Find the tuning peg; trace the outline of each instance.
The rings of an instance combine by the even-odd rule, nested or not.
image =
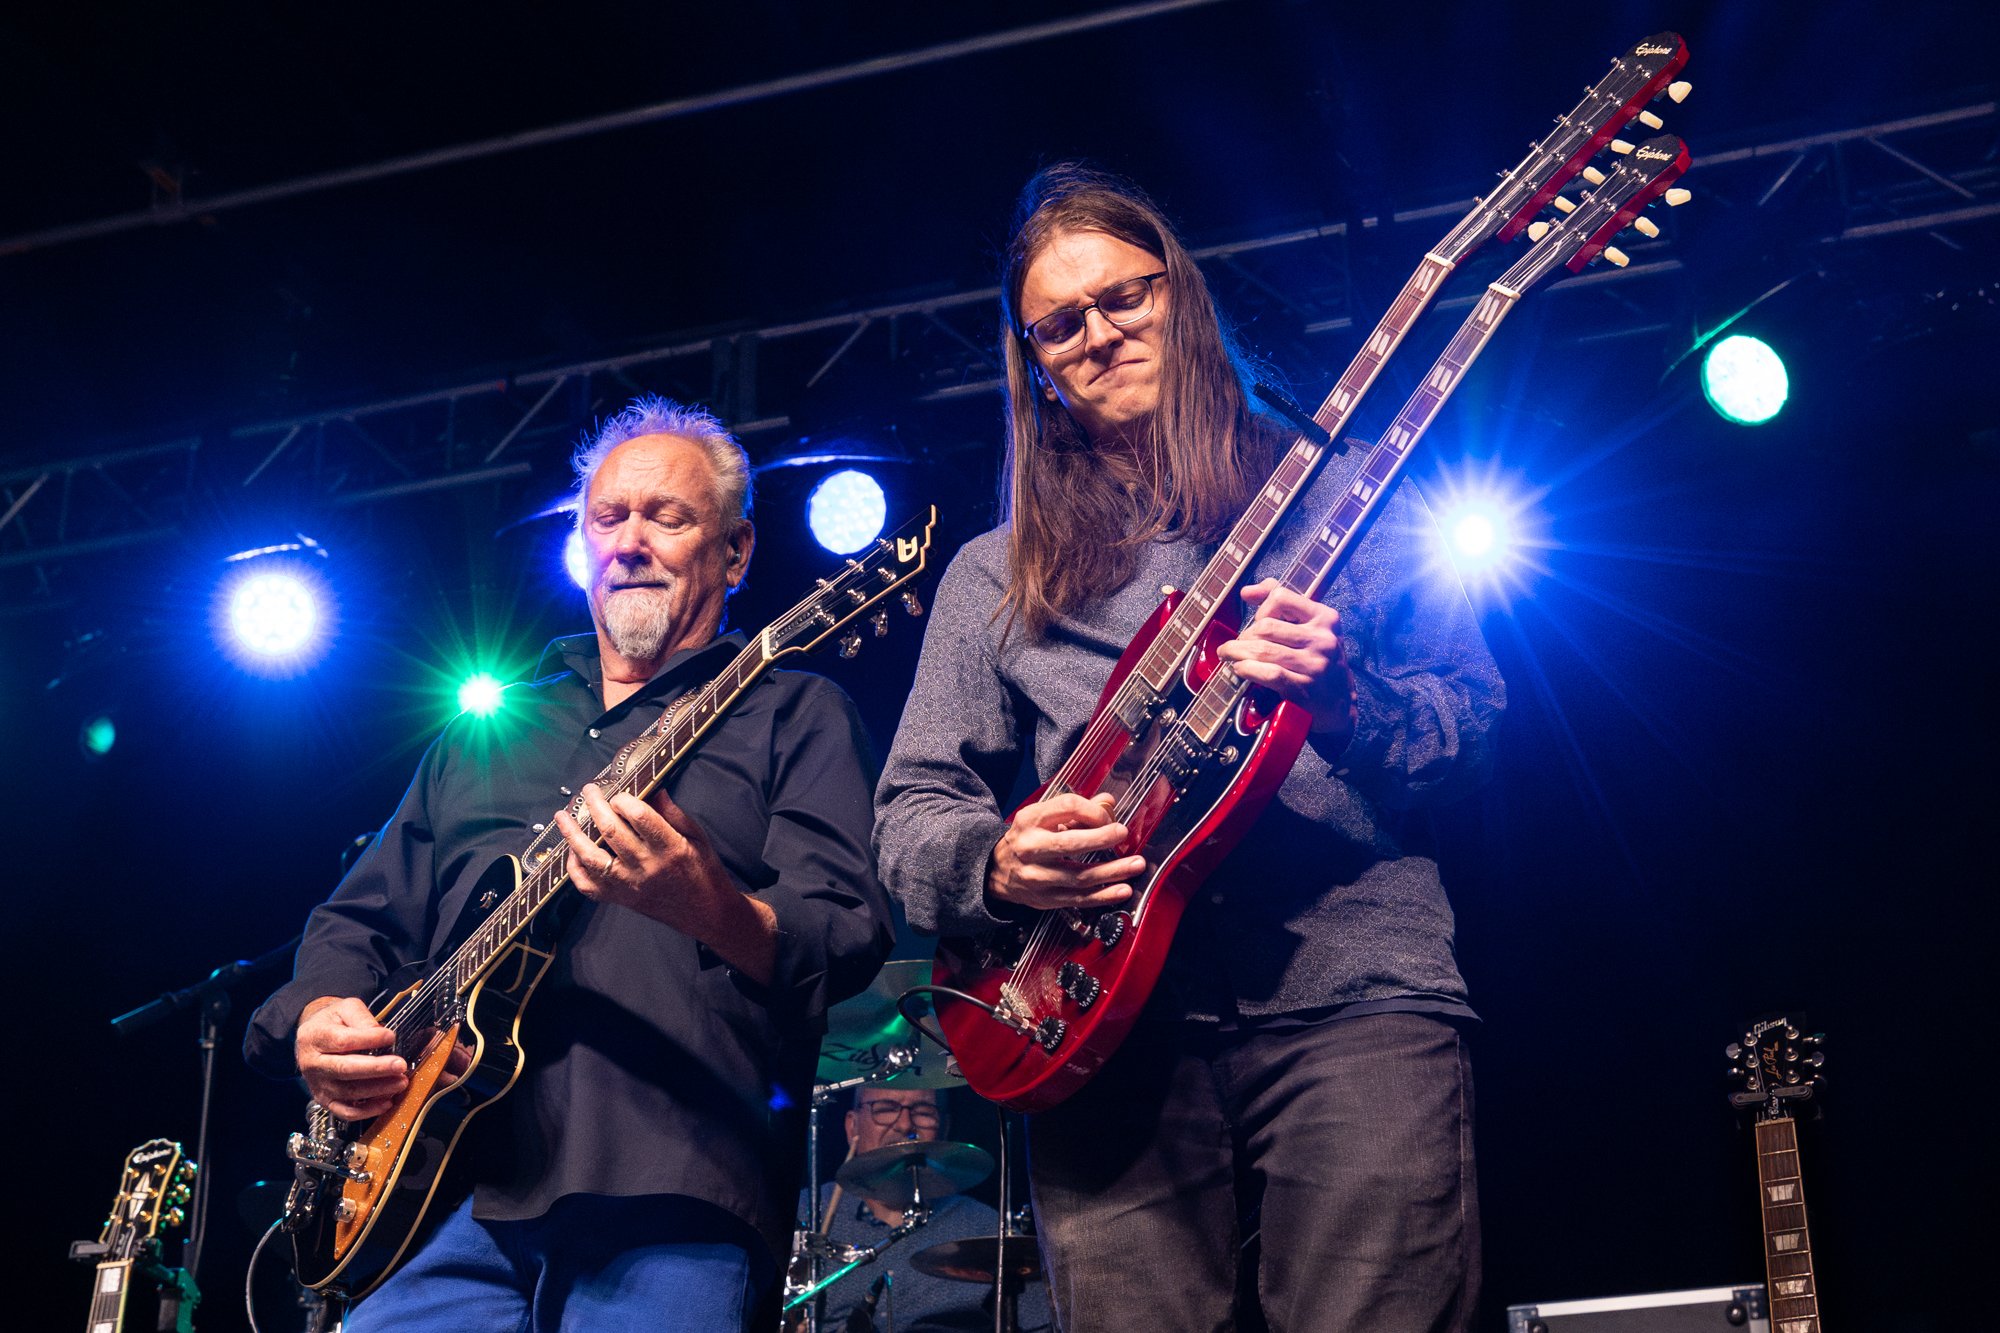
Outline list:
[[[1733,1061],[1740,1059],[1744,1051],[1743,1045],[1732,1041],[1725,1048],[1725,1054],[1727,1058]]]
[[[1580,173],[1583,179],[1592,186],[1602,185],[1606,179],[1605,174],[1593,167],[1587,166]]]
[[[1607,246],[1602,252],[1604,259],[1615,266],[1622,268],[1627,266],[1630,262],[1629,256],[1615,247]]]
[[[912,616],[921,616],[925,609],[921,601],[914,592],[906,590],[901,593],[900,600],[903,609]]]
[[[1551,229],[1551,224],[1546,221],[1538,220],[1530,225],[1526,232],[1531,241],[1540,241]]]
[[[870,616],[869,621],[875,637],[884,637],[888,632],[888,614],[886,609],[878,609]]]
[[[1679,80],[1669,85],[1667,89],[1667,96],[1676,104],[1684,102],[1691,92],[1692,88],[1691,82],[1686,80]]]
[[[840,639],[838,654],[842,659],[851,659],[857,655],[861,646],[861,636],[858,630],[849,629]]]
[[[1691,197],[1691,191],[1680,187],[1675,187],[1667,190],[1663,196],[1668,207],[1677,207],[1687,202]]]
[[[1823,1066],[1825,1062],[1825,1057],[1823,1052],[1815,1051],[1806,1057],[1806,1063],[1817,1069]]]
[[[1557,210],[1566,214],[1573,211],[1576,207],[1575,203],[1559,194],[1551,199],[1551,203]]]
[[[1632,224],[1633,229],[1649,239],[1657,238],[1660,233],[1660,228],[1649,218],[1641,216],[1635,218]]]
[[[1648,129],[1657,130],[1661,129],[1664,123],[1660,117],[1650,111],[1641,111],[1637,117],[1638,121]]]
[[[1610,142],[1609,147],[1613,153],[1620,155],[1630,155],[1634,150],[1634,144],[1621,139],[1615,139]]]

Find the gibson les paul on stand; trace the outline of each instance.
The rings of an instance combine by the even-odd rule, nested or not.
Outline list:
[[[133,1149],[125,1159],[119,1190],[96,1246],[77,1248],[78,1257],[88,1250],[99,1254],[86,1333],[122,1333],[128,1293],[136,1271],[162,1282],[164,1298],[175,1303],[174,1327],[187,1330],[197,1296],[183,1271],[164,1268],[157,1255],[159,1229],[179,1225],[183,1219],[197,1165],[185,1156],[180,1143],[155,1138]]]
[[[409,1061],[409,1085],[391,1109],[367,1122],[345,1123],[315,1103],[308,1110],[308,1128],[289,1141],[295,1175],[282,1225],[291,1234],[298,1280],[307,1287],[356,1300],[378,1285],[403,1257],[424,1223],[450,1155],[470,1117],[503,1095],[519,1076],[526,1056],[516,1040],[519,1016],[555,956],[543,911],[568,884],[566,844],[552,819],[521,856],[503,859],[475,886],[470,900],[490,908],[464,941],[439,962],[417,964],[395,975],[374,1007],[376,1019],[395,1034],[394,1052]],[[841,655],[853,656],[862,636],[847,626],[895,593],[913,615],[923,608],[908,585],[924,570],[937,511],[860,553],[795,607],[761,631],[715,680],[672,705],[660,721],[620,750],[595,780],[609,797],[623,792],[644,798],[676,770],[741,697],[782,657],[815,649],[842,631]],[[580,796],[568,808],[593,842],[599,835]],[[886,633],[886,609],[870,617],[877,635]]]
[[[1754,1108],[1760,1204],[1765,1251],[1768,1308],[1775,1333],[1822,1333],[1794,1113],[1797,1106],[1813,1097],[1821,1081],[1820,1035],[1802,1035],[1798,1026],[1783,1016],[1754,1023],[1740,1041],[1726,1048],[1739,1089],[1730,1092],[1730,1103],[1737,1108]]]
[[[1127,903],[1116,909],[1045,911],[1019,933],[939,949],[938,979],[964,995],[938,994],[939,1020],[972,1087],[983,1096],[1017,1110],[1038,1111],[1060,1102],[1093,1076],[1126,1035],[1153,989],[1189,895],[1248,830],[1288,773],[1304,742],[1310,719],[1306,711],[1249,686],[1205,651],[1181,675],[1190,693],[1153,717],[1145,744],[1128,746],[1083,790],[1113,794],[1112,818],[1128,827],[1129,842],[1114,854],[1141,852],[1148,863]],[[1561,200],[1562,221],[1532,224],[1536,245],[1486,292],[1283,578],[1285,587],[1314,598],[1338,570],[1401,475],[1418,440],[1520,296],[1559,267],[1579,271],[1603,255],[1618,264],[1626,259],[1607,242],[1636,219],[1645,235],[1658,232],[1637,214],[1661,194],[1678,204],[1688,196],[1670,188],[1689,162],[1681,140],[1664,134],[1629,152],[1610,176],[1588,173],[1597,188],[1578,205]],[[1084,744],[1122,694],[1145,631],[1115,669]]]

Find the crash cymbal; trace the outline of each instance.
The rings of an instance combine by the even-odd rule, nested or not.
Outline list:
[[[911,1265],[923,1273],[942,1278],[991,1285],[994,1281],[999,1237],[985,1236],[942,1243],[917,1252],[910,1257]],[[1040,1280],[1043,1275],[1038,1247],[1034,1236],[1008,1235],[1006,1247],[1006,1264],[1010,1280],[1023,1283]]]
[[[905,990],[931,981],[930,960],[901,960],[888,963],[867,990],[834,1006],[828,1013],[829,1030],[822,1041],[815,1080],[820,1083],[835,1083],[879,1073],[893,1050],[916,1047],[917,1063],[885,1080],[891,1086],[936,1089],[965,1085],[963,1076],[948,1071],[946,1053],[927,1037],[922,1037],[898,1012],[895,1001]]]
[[[925,1200],[935,1200],[980,1183],[993,1171],[993,1158],[975,1145],[953,1142],[912,1140],[895,1143],[850,1158],[840,1169],[835,1178],[847,1192],[895,1208],[909,1208],[919,1187]]]

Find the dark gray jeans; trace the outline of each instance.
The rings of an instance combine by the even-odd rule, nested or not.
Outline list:
[[[1235,1329],[1243,1217],[1260,1229],[1255,1291],[1271,1333],[1450,1333],[1470,1326],[1479,1286],[1479,1234],[1472,1138],[1472,1081],[1461,1032],[1450,1022],[1424,1014],[1384,1012],[1269,1033],[1220,1035],[1187,1025],[1141,1026],[1093,1081],[1062,1105],[1028,1119],[1030,1170],[1038,1229],[1060,1327],[1068,1333],[1174,1333]]]

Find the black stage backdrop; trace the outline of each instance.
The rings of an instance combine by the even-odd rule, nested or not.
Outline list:
[[[1752,1137],[1725,1106],[1722,1047],[1753,1015],[1797,1011],[1828,1038],[1826,1113],[1802,1132],[1824,1310],[1838,1327],[1910,1331],[1969,1326],[1991,1161],[1985,1102],[1986,808],[1992,796],[1996,434],[1992,224],[1806,256],[1752,207],[1703,209],[1699,166],[1678,252],[1699,297],[1680,322],[1646,335],[1580,339],[1568,298],[1529,298],[1439,422],[1414,473],[1436,505],[1456,477],[1489,469],[1541,494],[1543,571],[1474,595],[1512,694],[1493,784],[1434,820],[1477,1008],[1481,1172],[1491,1330],[1507,1304],[1762,1281]],[[1038,158],[1083,151],[1156,185],[1202,244],[1436,198],[1503,163],[1632,37],[1669,26],[1689,33],[1698,93],[1672,124],[1694,143],[1745,144],[1744,126],[1837,127],[1893,118],[1985,75],[1958,16],[1836,7],[1808,28],[1740,6],[1626,4],[1593,16],[1333,19],[1306,5],[1225,4],[964,67],[975,106],[953,100],[951,71],[710,117],[652,145],[701,159],[622,164],[612,140],[518,160],[515,196],[490,166],[233,216],[220,245],[185,228],[4,257],[7,468],[272,414],[271,392],[326,406],[469,378],[464,368],[603,353],[643,334],[981,283],[1011,190]],[[192,1016],[121,1040],[110,1016],[286,940],[335,882],[340,851],[397,800],[475,643],[501,672],[525,673],[541,641],[586,623],[580,599],[551,569],[552,520],[509,526],[559,489],[565,439],[534,444],[534,478],[319,514],[341,592],[340,639],[320,669],[290,682],[246,682],[207,640],[208,573],[241,497],[211,498],[214,533],[67,565],[60,606],[0,618],[0,712],[16,1029],[8,1112],[13,1325],[76,1317],[89,1287],[63,1246],[98,1229],[126,1149],[155,1134],[193,1141],[200,1084]],[[448,116],[404,64],[386,93],[359,63],[341,78],[363,110],[306,109],[298,159],[253,122],[221,132],[227,109],[279,103],[258,60],[304,62],[302,18],[265,30],[172,34],[222,86],[181,106],[180,133],[230,145],[247,184],[495,132],[516,121],[468,108]],[[243,1273],[302,1098],[246,1072],[237,1053],[254,983],[221,1025],[201,1328],[240,1329]],[[877,416],[910,461],[883,468],[892,515],[939,503],[943,554],[992,523],[998,399],[989,392]],[[531,58],[527,17],[489,42],[538,123],[659,99],[686,85],[583,33]],[[1773,424],[1749,430],[1720,421],[1677,356],[1739,306],[1795,276],[1750,322],[1788,357],[1793,401]],[[56,94],[83,59],[78,31],[16,20],[34,109],[76,153],[134,154],[135,101],[77,107]],[[827,564],[798,521],[807,477],[764,477],[757,562],[734,617],[756,627]],[[698,83],[713,88],[954,36],[875,20],[754,55],[729,45]],[[892,637],[823,668],[858,698],[880,748],[890,741],[920,635],[900,614]],[[119,210],[117,191],[35,157],[48,188],[8,209],[13,234]],[[1357,335],[1245,331],[1310,400],[1332,383]],[[1403,228],[1361,283],[1364,328],[1449,219]],[[1458,319],[1434,313],[1372,401],[1378,429]],[[120,729],[111,755],[86,763],[74,741],[83,716],[107,708]],[[260,1283],[263,1328],[297,1327],[274,1263]],[[1180,81],[1219,127],[1152,90],[1109,87],[1132,77]],[[1201,83],[1203,51],[1226,31],[1243,57]],[[927,106],[887,143],[877,133],[898,97]],[[307,288],[322,312],[302,324],[273,305]],[[141,30],[109,43],[117,70],[138,68]],[[966,1099],[958,1126],[990,1145],[991,1119]],[[1318,60],[1338,70],[1332,103],[1310,96]],[[1033,84],[1043,112],[1000,103],[1006,88]],[[263,339],[281,324],[305,340],[282,354]],[[398,96],[435,120],[391,125]],[[469,190],[492,226],[467,222]],[[603,252],[581,243],[607,217]]]

